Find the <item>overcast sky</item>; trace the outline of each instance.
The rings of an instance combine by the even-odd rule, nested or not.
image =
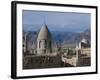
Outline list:
[[[27,10],[23,10],[22,17],[22,22],[24,31],[25,30],[36,30],[40,29],[43,24],[46,24],[51,31],[64,31],[77,32],[81,32],[87,29],[89,29],[90,25],[90,21],[92,19],[90,19],[91,17],[89,13],[75,13],[67,12],[69,13],[65,12],[67,13],[61,12],[51,12],[35,11]]]

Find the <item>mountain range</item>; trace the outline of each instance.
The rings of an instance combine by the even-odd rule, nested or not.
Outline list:
[[[51,31],[52,39],[53,42],[57,44],[61,44],[72,43],[77,43],[82,39],[84,38],[88,40],[89,44],[91,40],[91,33],[90,29],[88,29],[84,30],[84,31],[80,33],[76,32],[71,32],[65,31],[67,32],[61,31]],[[25,33],[29,34],[27,36],[27,40],[29,43],[36,42],[37,37],[38,33],[38,31],[26,31]]]

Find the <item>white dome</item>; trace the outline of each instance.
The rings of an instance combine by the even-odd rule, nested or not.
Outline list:
[[[87,39],[82,39],[81,43],[82,42],[83,43],[87,43]]]

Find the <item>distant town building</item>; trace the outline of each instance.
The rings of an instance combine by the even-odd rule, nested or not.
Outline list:
[[[22,48],[23,46],[23,50],[24,54],[26,51],[27,42],[26,37],[27,39],[27,35],[24,31],[23,33],[23,43]]]

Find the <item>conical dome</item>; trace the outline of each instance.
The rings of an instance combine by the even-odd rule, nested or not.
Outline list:
[[[50,39],[51,37],[50,31],[48,29],[46,23],[45,26],[44,24],[40,30],[39,35],[38,33],[38,38],[36,38],[40,40],[45,39]]]

